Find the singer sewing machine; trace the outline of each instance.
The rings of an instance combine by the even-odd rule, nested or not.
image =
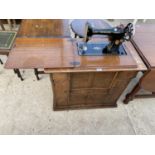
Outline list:
[[[89,23],[86,23],[85,30],[85,36],[82,42],[78,42],[77,44],[78,54],[82,56],[99,56],[107,54],[120,55],[126,55],[126,53],[122,45],[122,44],[124,41],[128,41],[130,40],[132,36],[134,31],[133,24],[131,23],[127,24],[126,28],[122,25],[108,29],[98,29],[94,27]],[[108,37],[109,42],[89,42],[90,38],[94,35],[107,35]]]

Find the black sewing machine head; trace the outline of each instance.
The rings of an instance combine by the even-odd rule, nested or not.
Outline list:
[[[126,53],[122,44],[125,41],[129,41],[131,38],[133,34],[133,25],[134,24],[130,23],[125,27],[122,25],[108,29],[97,29],[90,24],[91,23],[86,23],[85,29],[85,36],[83,41],[77,43],[78,51],[79,55],[94,55],[96,56],[108,54],[122,55],[126,55]],[[108,36],[109,42],[89,42],[90,38],[94,35],[106,35]]]

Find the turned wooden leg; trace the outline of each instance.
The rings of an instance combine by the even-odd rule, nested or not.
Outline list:
[[[19,69],[14,69],[14,73],[18,75],[17,76],[21,79],[22,82],[24,79],[22,77]]]
[[[2,60],[0,58],[0,63],[3,64]]]
[[[7,20],[10,30],[12,30],[12,26],[11,21],[12,20],[8,19]]]
[[[138,91],[140,90],[140,87],[139,83],[138,83],[131,92],[127,94],[123,102],[125,103],[123,104],[128,104],[129,101],[133,100],[133,99]]]
[[[38,69],[35,68],[34,71],[35,75],[38,81],[39,79],[40,81]]]

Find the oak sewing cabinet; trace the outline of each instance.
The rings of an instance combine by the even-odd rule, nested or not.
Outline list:
[[[33,68],[40,68],[44,69],[44,72],[50,74],[50,78],[52,85],[54,100],[53,108],[56,110],[89,108],[110,107],[116,107],[118,99],[133,77],[135,77],[139,71],[145,71],[146,67],[137,53],[133,45],[129,42],[125,42],[123,45],[125,50],[127,54],[122,56],[117,55],[97,56],[82,56],[78,55],[77,48],[77,43],[80,39],[75,38],[61,37],[17,37],[16,40],[16,47],[12,49],[9,55],[5,68],[9,69],[16,68],[28,69]],[[95,38],[91,40],[98,42],[102,41],[107,38]]]

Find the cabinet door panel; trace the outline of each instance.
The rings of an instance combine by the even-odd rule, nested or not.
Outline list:
[[[72,93],[71,92],[70,97],[69,105],[84,105],[86,103],[86,99],[87,95],[82,93],[80,94],[76,94]]]
[[[88,73],[72,73],[71,76],[71,87],[72,89],[79,88],[87,88],[91,87],[92,80],[91,79],[93,75],[94,74]]]

